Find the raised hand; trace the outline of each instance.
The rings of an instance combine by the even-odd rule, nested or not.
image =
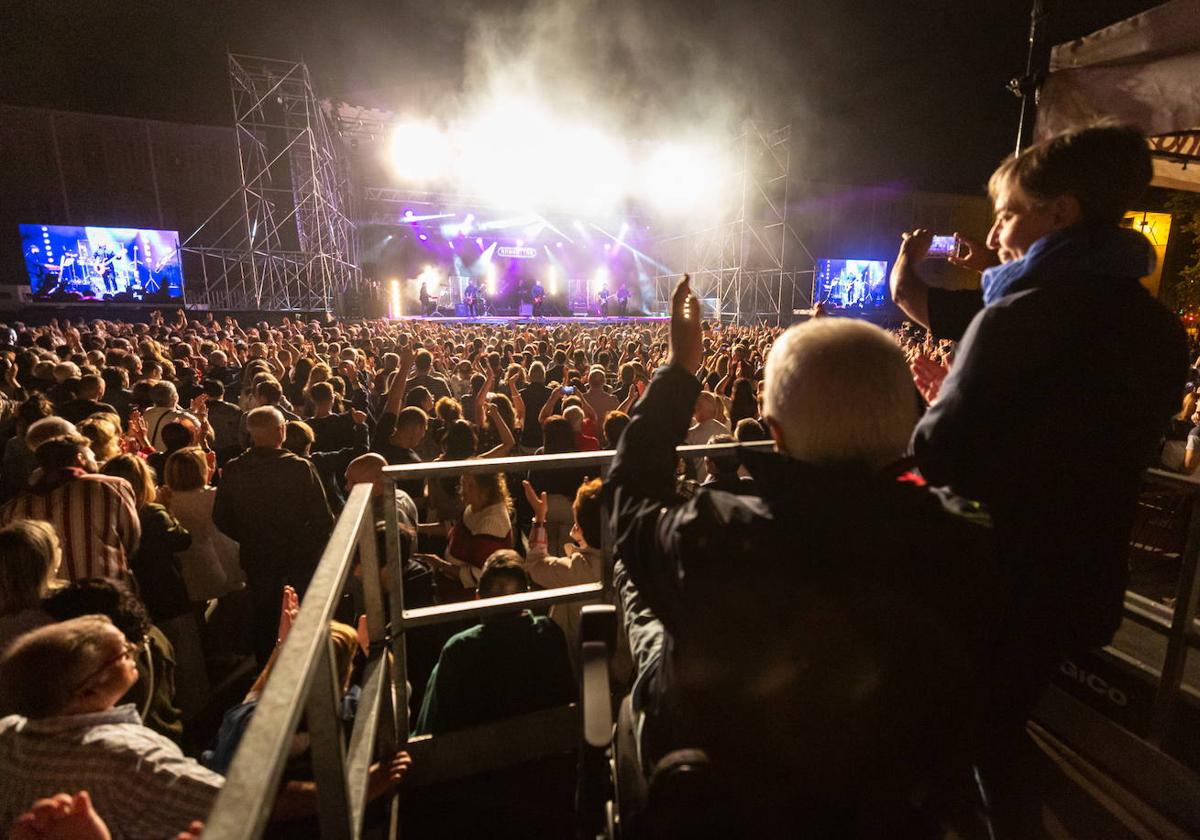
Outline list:
[[[8,836],[12,840],[110,840],[110,834],[106,824],[94,809],[89,794],[84,790],[72,796],[63,792],[49,798],[36,800],[27,811],[16,818],[10,828]]]
[[[523,483],[523,487],[526,498],[533,512],[533,517],[535,521],[545,523],[548,509],[548,496],[544,491],[539,495],[527,479]]]
[[[931,404],[937,399],[942,385],[949,371],[947,366],[943,365],[924,353],[914,355],[910,365],[914,383],[927,403]]]
[[[694,375],[703,361],[702,329],[698,299],[691,292],[689,275],[685,274],[673,293],[671,306],[669,363],[680,367]]]
[[[283,589],[277,639],[277,645],[283,645],[299,613],[300,601],[295,589],[288,584]]]
[[[901,244],[898,257],[904,258],[914,263],[918,263],[924,260],[927,256],[934,234],[930,229],[921,228],[910,231],[901,234]]]
[[[951,264],[980,273],[988,268],[999,264],[999,258],[997,252],[989,249],[985,243],[964,236],[956,232],[955,237],[965,248],[965,252],[951,255],[948,260]]]
[[[398,752],[385,762],[377,762],[369,768],[368,799],[381,795],[400,783],[413,762],[407,752]]]
[[[208,394],[200,394],[192,400],[189,407],[191,412],[197,417],[202,420],[208,415],[207,402],[208,398]]]

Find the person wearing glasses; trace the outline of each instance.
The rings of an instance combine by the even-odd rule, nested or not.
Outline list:
[[[65,784],[75,790],[86,790],[111,829],[125,837],[169,837],[186,828],[192,820],[205,818],[224,780],[184,755],[175,743],[143,725],[133,704],[116,705],[138,680],[137,649],[106,616],[84,616],[34,630],[15,642],[0,662],[0,712],[8,714],[0,722],[0,826],[7,826],[35,800],[58,793]]]
[[[92,615],[49,625],[22,636],[0,659],[0,725],[0,832],[5,831],[36,803],[66,790],[87,792],[94,809],[114,837],[153,840],[174,836],[207,817],[225,779],[183,754],[174,742],[143,725],[134,704],[117,704],[138,679],[136,660],[138,650],[106,616]],[[273,820],[286,820],[316,814],[316,786],[309,781],[288,781],[279,787],[271,814]],[[377,797],[399,783],[411,761],[404,752],[371,766],[368,799]]]

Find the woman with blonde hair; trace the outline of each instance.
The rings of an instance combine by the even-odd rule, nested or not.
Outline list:
[[[201,448],[192,446],[181,449],[168,456],[164,471],[164,487],[160,491],[161,500],[166,508],[192,536],[191,545],[178,554],[189,599],[196,605],[243,588],[245,584],[245,576],[239,562],[239,545],[216,528],[211,517],[217,489],[209,485],[210,471],[206,454]]]
[[[513,546],[513,530],[510,518],[513,506],[503,473],[464,474],[460,479],[462,499],[465,505],[462,518],[451,526],[442,568],[447,575],[457,580],[467,589],[475,589],[485,562],[492,552]]]
[[[119,417],[113,414],[101,413],[89,417],[79,424],[78,431],[90,441],[92,451],[98,466],[103,466],[107,461],[121,453],[121,430]]]
[[[176,696],[185,718],[199,711],[207,698],[208,684],[198,626],[188,594],[178,553],[188,548],[192,541],[191,535],[164,506],[156,502],[157,492],[152,471],[144,459],[134,454],[123,454],[110,460],[101,472],[124,479],[132,486],[142,531],[140,544],[129,563],[138,584],[138,593],[145,604],[153,622],[170,641],[176,652],[177,666]]]
[[[41,602],[55,584],[62,554],[57,534],[50,524],[39,520],[17,520],[0,529],[0,653],[12,641],[21,634],[49,622],[50,618],[40,608]]]

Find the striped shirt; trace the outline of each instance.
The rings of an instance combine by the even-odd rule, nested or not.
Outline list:
[[[63,561],[58,576],[71,582],[92,577],[128,577],[128,558],[137,548],[141,531],[132,488],[126,480],[117,477],[84,473],[45,492],[28,491],[0,508],[0,526],[22,518],[48,521],[55,530],[62,545]]]
[[[14,714],[0,720],[0,827],[7,827],[36,800],[62,792],[88,791],[99,815],[106,821],[113,840],[163,840],[185,830],[192,820],[205,819],[225,779],[183,755],[176,743],[142,725],[134,705],[127,704],[103,712],[32,720]]]

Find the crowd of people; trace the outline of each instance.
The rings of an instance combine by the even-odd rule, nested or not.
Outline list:
[[[1144,140],[1125,128],[1080,131],[1026,150],[992,180],[997,221],[986,242],[971,242],[960,263],[982,273],[982,293],[948,293],[925,286],[918,271],[930,231],[906,233],[891,279],[892,296],[913,322],[890,332],[851,319],[821,318],[789,329],[703,322],[686,280],[675,293],[670,324],[459,324],[286,318],[256,324],[180,310],[145,322],[56,320],[0,328],[0,824],[14,833],[95,812],[120,837],[170,837],[205,817],[350,487],[372,485],[372,513],[379,522],[395,503],[402,531],[405,600],[409,607],[602,580],[605,516],[612,516],[616,594],[626,625],[635,705],[647,770],[674,748],[701,747],[726,769],[738,819],[781,830],[780,820],[892,815],[887,805],[933,789],[964,755],[998,778],[999,800],[1022,811],[1020,795],[1003,799],[1019,729],[1060,658],[1110,639],[1120,617],[1125,542],[1141,475],[1179,409],[1188,347],[1182,329],[1138,284],[1147,252],[1116,223],[1149,180]],[[435,734],[569,702],[576,697],[579,605],[556,606],[547,617],[521,611],[449,633],[413,633],[408,655],[415,732]],[[605,482],[580,470],[537,470],[399,482],[393,494],[382,469],[393,464],[616,449]],[[353,582],[331,631],[349,719],[364,646]],[[219,729],[203,725],[232,659],[253,657],[259,674],[241,702],[216,710]],[[300,769],[280,788],[272,818],[283,821],[312,817],[314,785]],[[774,441],[776,452],[741,450],[737,458],[677,459],[678,444]],[[399,782],[409,759],[401,752],[372,768],[372,794]],[[1110,159],[1126,159],[1122,178],[1107,177]]]

